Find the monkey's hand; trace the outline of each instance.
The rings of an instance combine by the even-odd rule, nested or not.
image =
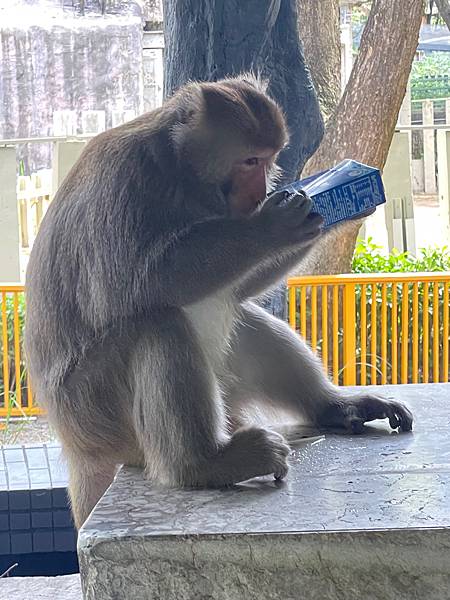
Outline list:
[[[298,246],[309,245],[322,234],[323,219],[321,215],[312,211],[312,200],[302,191],[290,194],[285,191],[272,193],[263,205],[258,215],[269,235],[275,237],[280,243],[289,246],[294,245]]]
[[[319,418],[319,425],[334,428],[344,428],[356,433],[360,433],[364,432],[364,424],[374,420],[387,418],[392,429],[396,429],[400,428],[401,431],[412,431],[413,415],[406,405],[398,401],[390,399],[386,399],[379,396],[365,393],[345,397],[341,397],[330,404]]]
[[[274,474],[275,479],[284,479],[288,472],[288,457],[290,449],[283,437],[276,432],[256,427],[240,428],[234,433],[225,452],[223,457],[228,464],[230,483],[234,483],[255,477]],[[240,475],[235,474],[244,469]],[[215,469],[215,474],[221,471]]]

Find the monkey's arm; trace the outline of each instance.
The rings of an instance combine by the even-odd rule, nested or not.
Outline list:
[[[287,253],[290,248],[299,248],[302,244],[308,246],[320,233],[321,219],[318,215],[310,213],[312,203],[299,196],[283,206],[268,203],[261,212],[251,218],[233,219],[216,219],[194,224],[180,234],[164,253],[153,259],[150,253],[147,264],[151,286],[147,286],[155,296],[153,300],[158,303],[176,306],[183,306],[200,300],[247,277],[256,266],[269,260],[271,256]]]
[[[295,248],[283,253],[274,256],[251,271],[238,285],[236,291],[237,298],[241,301],[257,297],[274,287],[296,267],[300,262],[304,260],[314,244],[305,247]],[[325,244],[332,244],[344,229],[347,225],[343,223],[327,231],[323,232],[322,236],[318,237],[315,241],[319,241],[318,245],[313,247],[320,252],[320,248],[323,248]],[[361,221],[375,212],[375,208],[371,207],[365,212],[348,220],[350,221]],[[308,261],[305,266],[308,267]]]
[[[216,219],[192,225],[189,229],[181,233],[159,258],[150,261],[150,280],[157,296],[155,300],[164,304],[179,306],[187,305],[196,302],[245,277],[256,265],[281,249],[279,241],[266,232],[259,219],[239,220],[235,219]]]
[[[257,297],[274,287],[293,270],[300,261],[302,261],[309,251],[311,246],[299,248],[287,253],[283,253],[264,262],[249,273],[238,285],[236,289],[236,296],[240,302]]]

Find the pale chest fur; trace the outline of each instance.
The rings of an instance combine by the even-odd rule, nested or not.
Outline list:
[[[224,291],[217,295],[209,297],[199,302],[183,308],[196,332],[206,356],[216,374],[219,374],[223,368],[227,352],[234,323],[238,315],[238,305],[229,292]]]

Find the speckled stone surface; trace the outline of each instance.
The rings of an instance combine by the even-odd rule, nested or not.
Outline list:
[[[448,600],[450,595],[450,384],[385,387],[383,393],[408,402],[415,415],[414,433],[400,434],[390,431],[386,422],[379,422],[368,428],[364,436],[328,436],[318,443],[302,445],[292,453],[289,477],[279,485],[269,477],[238,485],[232,490],[182,491],[153,489],[138,470],[122,470],[81,531],[79,538],[79,556],[85,600],[301,600],[404,600],[409,599]]]
[[[3,600],[82,600],[81,586],[79,575],[68,575],[57,577],[11,577],[0,579],[0,598]]]

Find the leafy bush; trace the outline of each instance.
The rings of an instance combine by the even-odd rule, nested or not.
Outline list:
[[[447,52],[440,52],[436,51],[425,55],[423,59],[413,61],[411,72],[411,81],[413,86],[416,80],[423,77],[438,76],[445,74],[450,75],[450,58]]]
[[[418,100],[450,97],[450,58],[447,52],[432,52],[419,61],[414,61],[412,65],[411,76],[411,95],[413,100]]]
[[[27,390],[24,356],[22,345],[25,316],[25,298],[23,293],[17,293],[18,330],[20,357],[20,381],[16,381],[16,358],[14,344],[14,293],[7,293],[0,296],[0,314],[3,314],[3,302],[5,302],[6,308],[6,316],[8,347],[8,367],[10,403],[16,405],[15,401],[18,389],[20,384],[22,397],[22,405],[26,404],[26,396]],[[4,406],[5,385],[3,364],[4,356],[4,348],[2,343],[0,354],[0,406]],[[3,342],[3,326],[0,324],[1,337]]]
[[[450,342],[444,339],[443,328],[444,314],[448,315],[449,301],[444,283],[431,283],[427,286],[423,284],[408,284],[406,289],[400,284],[387,284],[384,292],[386,300],[386,329],[388,333],[388,345],[391,351],[387,355],[392,357],[392,333],[394,328],[397,333],[397,353],[398,359],[397,378],[400,382],[400,357],[403,350],[403,329],[407,335],[408,347],[408,374],[415,373],[419,382],[427,378],[431,381],[433,373],[433,361],[441,358],[440,368],[445,367],[442,363],[443,347]],[[450,252],[447,247],[422,249],[417,257],[407,252],[399,252],[395,250],[386,255],[381,248],[370,237],[367,241],[359,240],[356,247],[353,260],[353,272],[358,273],[435,272],[450,271]],[[383,298],[383,285],[377,285],[369,290],[365,298],[366,302],[367,325],[366,329],[367,341],[367,348],[370,348],[373,335],[375,335],[377,343],[376,365],[377,371],[381,369],[380,344],[382,327],[380,318]],[[408,316],[407,328],[405,330],[402,318],[401,302],[405,291],[407,292]],[[356,286],[356,302],[357,324],[361,319],[361,302],[363,291],[362,286]],[[417,364],[413,364],[412,340],[416,329],[417,339]],[[361,355],[361,332],[357,326],[357,353]],[[387,365],[388,380],[392,380],[393,371],[392,360]],[[376,331],[372,331],[372,310],[376,316]],[[438,356],[434,356],[432,350],[435,340],[438,348]],[[393,312],[394,294],[397,298],[397,314]],[[414,319],[414,296],[416,292],[417,312]],[[436,314],[438,318],[437,330],[433,326],[433,318]],[[428,361],[428,374],[424,370],[424,359]],[[425,316],[428,320],[428,327],[424,326]],[[424,348],[428,342],[428,353]],[[437,297],[437,305],[432,304]]]
[[[355,249],[352,266],[352,272],[357,273],[400,272],[429,272],[450,271],[450,250],[445,246],[442,248],[435,248],[421,249],[418,258],[407,252],[399,252],[395,249],[390,253],[386,255],[383,251],[382,247],[374,243],[372,238],[369,237],[367,241],[359,239]]]

